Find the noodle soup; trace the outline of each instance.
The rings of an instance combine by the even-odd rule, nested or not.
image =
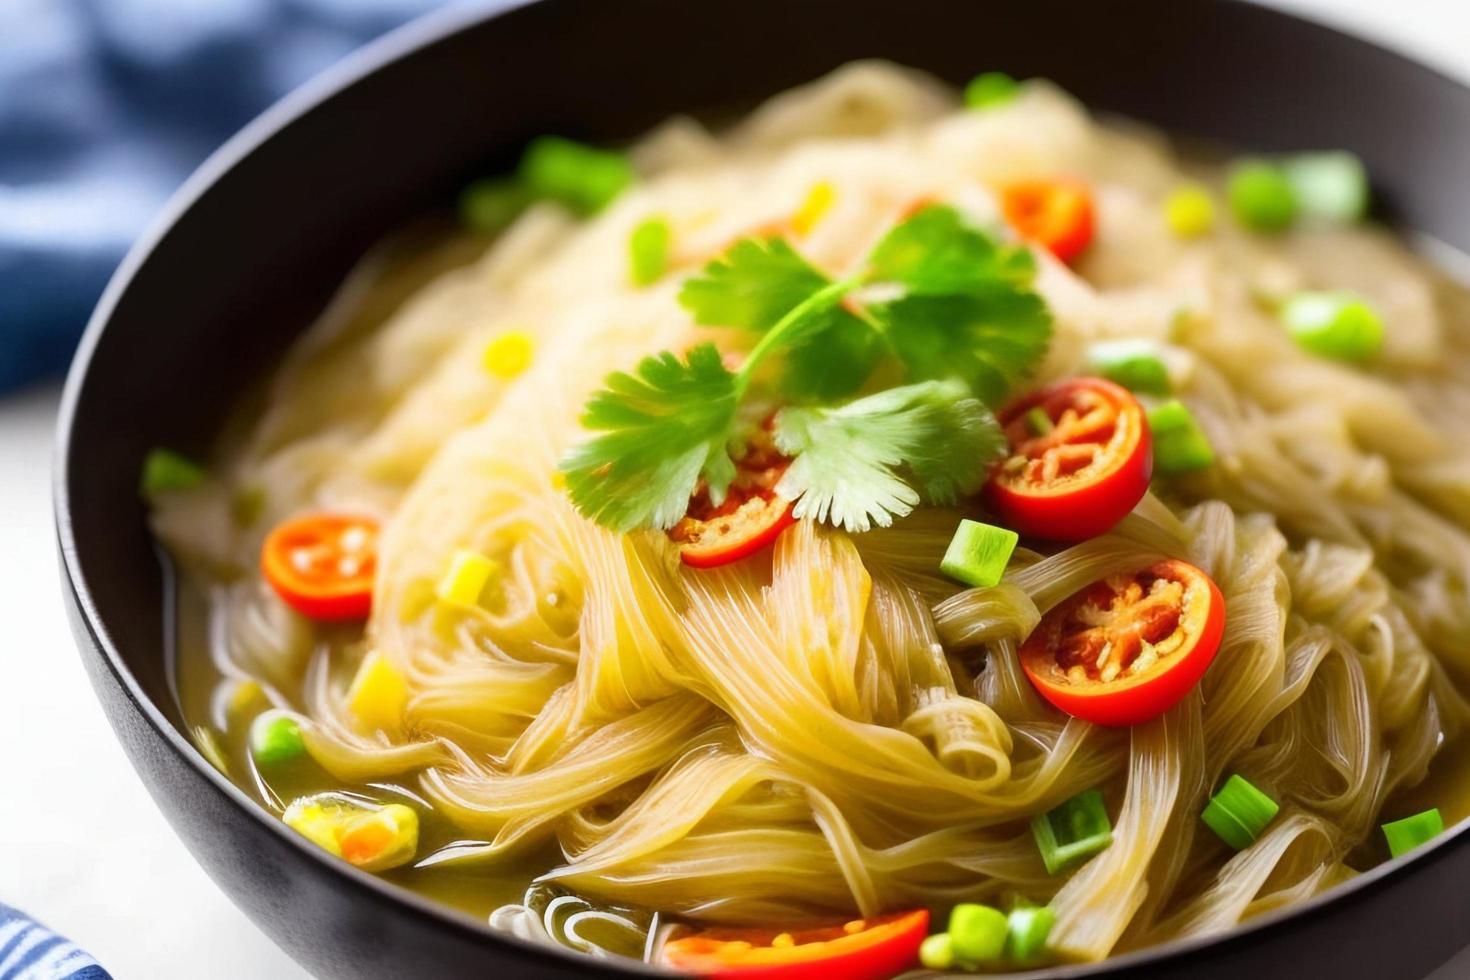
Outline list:
[[[1462,769],[1447,755],[1468,714],[1458,686],[1470,624],[1470,470],[1456,424],[1469,398],[1470,305],[1464,292],[1363,216],[1367,180],[1347,153],[1203,163],[1135,124],[1099,121],[1051,85],[982,75],[961,97],[922,74],[863,63],[775,99],[724,133],[675,119],[621,154],[548,138],[533,142],[517,175],[467,189],[461,229],[407,232],[369,257],[270,382],[263,410],[242,413],[205,467],[160,450],[144,469],[155,530],[178,565],[177,692],[198,746],[214,764],[316,846],[515,934],[699,973],[733,975],[775,965],[878,980],[912,969],[1002,971],[1041,963],[1089,960],[1220,929],[1310,897],[1427,840],[1465,813]]]

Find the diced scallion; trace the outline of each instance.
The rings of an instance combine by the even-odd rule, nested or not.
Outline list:
[[[1154,468],[1156,473],[1170,475],[1199,470],[1213,465],[1215,456],[1212,446],[1187,407],[1175,398],[1149,409],[1147,417],[1153,441]]]
[[[164,448],[155,448],[148,453],[144,461],[140,477],[140,489],[144,496],[152,496],[162,492],[188,490],[198,486],[205,478],[204,470],[196,463],[180,454]]]
[[[1366,215],[1370,194],[1367,173],[1361,161],[1346,150],[1294,155],[1283,161],[1283,171],[1292,188],[1302,214],[1307,217],[1342,223],[1358,222]]]
[[[1005,72],[987,72],[977,76],[968,83],[964,91],[964,98],[966,106],[973,109],[986,109],[1001,106],[1012,102],[1019,93],[1022,84]]]
[[[471,183],[460,194],[458,205],[460,220],[464,226],[474,231],[487,234],[499,233],[511,224],[532,201],[531,191],[519,180],[504,178],[485,178]]]
[[[1165,219],[1170,232],[1177,237],[1185,239],[1197,238],[1206,234],[1212,229],[1214,222],[1214,203],[1208,191],[1200,185],[1187,184],[1172,191],[1165,202]]]
[[[1236,850],[1241,850],[1253,843],[1278,812],[1279,806],[1274,800],[1238,774],[1233,774],[1211,799],[1201,815],[1202,820],[1223,840]]]
[[[492,577],[498,572],[499,566],[497,562],[477,552],[467,549],[457,549],[452,557],[450,564],[436,590],[437,599],[446,604],[463,607],[472,607],[477,605],[481,594]]]
[[[1055,875],[1078,861],[1101,851],[1112,843],[1112,828],[1100,790],[1091,789],[1072,798],[1055,808],[1032,819],[1032,832],[1048,873]]]
[[[1133,391],[1146,394],[1167,395],[1171,389],[1170,375],[1161,357],[1158,345],[1146,339],[1129,338],[1097,342],[1091,345],[1088,352],[1089,367],[1093,372]]]
[[[954,958],[966,964],[982,964],[994,962],[1000,959],[1004,953],[1008,930],[1007,917],[998,910],[984,905],[969,903],[956,905],[951,913],[948,931]]]
[[[941,562],[941,571],[948,576],[976,588],[988,588],[1000,583],[1019,537],[1014,531],[966,519],[961,521]]]
[[[1292,224],[1297,214],[1297,204],[1294,190],[1283,169],[1271,163],[1257,160],[1240,162],[1232,169],[1228,178],[1227,195],[1232,211],[1241,224],[1253,230],[1265,232],[1276,232],[1284,230]]]
[[[558,137],[547,136],[536,139],[528,146],[519,168],[520,179],[533,196],[558,201],[579,214],[589,215],[599,211],[619,195],[634,179],[633,169],[625,156],[617,153],[588,146]]]
[[[952,939],[949,933],[943,932],[926,937],[921,944],[919,954],[921,964],[928,969],[937,970],[946,970],[952,968],[956,961]]]
[[[639,223],[630,234],[629,245],[630,278],[636,286],[646,286],[655,282],[663,276],[666,270],[671,239],[671,231],[668,221],[661,217],[651,217]]]
[[[1046,951],[1048,938],[1055,921],[1055,915],[1049,907],[1022,905],[1013,909],[1008,917],[1008,930],[1006,946],[1006,957],[1017,964],[1032,963],[1041,958]]]
[[[1381,350],[1385,327],[1377,313],[1364,301],[1352,294],[1340,292],[1304,292],[1293,296],[1281,307],[1280,318],[1299,346],[1313,354],[1348,361],[1361,362],[1372,358]]]
[[[251,725],[249,738],[251,753],[256,762],[265,765],[275,765],[293,760],[302,756],[306,749],[299,725],[290,715],[284,712],[272,710],[264,712],[255,718]]]
[[[1443,817],[1437,807],[1399,820],[1383,824],[1382,828],[1392,857],[1398,857],[1429,841],[1444,831]]]

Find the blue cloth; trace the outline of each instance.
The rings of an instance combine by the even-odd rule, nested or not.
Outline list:
[[[0,904],[0,980],[110,980],[110,976],[92,957],[68,940],[57,935],[13,908]]]
[[[444,0],[0,0],[0,391],[62,370],[108,275],[172,190],[220,143],[275,99],[367,40]]]

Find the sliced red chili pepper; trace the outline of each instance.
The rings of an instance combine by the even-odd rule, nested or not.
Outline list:
[[[1048,612],[1023,644],[1020,652],[1021,666],[1040,694],[1055,706],[1076,717],[1109,726],[1134,725],[1152,719],[1177,703],[1199,682],[1219,648],[1225,623],[1225,603],[1217,585],[1199,568],[1179,560],[1165,560],[1136,573],[1112,576],[1081,590]]]
[[[1095,221],[1092,192],[1084,182],[1070,178],[1037,178],[1013,182],[1002,187],[1000,193],[1002,210],[1008,222],[1018,235],[1045,247],[1063,262],[1069,262],[1083,251],[1093,239]]]
[[[327,621],[363,619],[370,613],[377,552],[378,523],[370,517],[332,513],[316,513],[294,518],[275,527],[266,538],[261,551],[261,569],[267,581],[287,604],[310,618]]]
[[[774,448],[769,424],[761,428],[744,455],[736,464],[736,474],[721,505],[713,505],[703,481],[692,498],[686,515],[669,532],[670,538],[679,543],[681,560],[692,567],[710,568],[736,561],[755,553],[775,540],[784,529],[794,523],[793,503],[776,495],[775,488],[791,461]]]
[[[1054,540],[1080,540],[1104,533],[1130,512],[1147,491],[1152,470],[1151,440],[1143,408],[1127,390],[1102,378],[1075,378],[1055,383],[1007,405],[999,416],[1012,453],[994,469],[986,488],[988,502],[1005,523],[1021,533]]]
[[[886,980],[917,964],[918,950],[928,931],[929,911],[921,909],[829,926],[788,931],[769,929],[710,929],[666,943],[662,956],[667,965],[705,977],[778,980]]]

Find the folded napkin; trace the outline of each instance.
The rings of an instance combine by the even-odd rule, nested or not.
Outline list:
[[[0,903],[0,980],[110,980],[110,975],[87,953],[68,940],[52,932],[11,907]]]
[[[372,37],[444,1],[429,0],[0,0],[0,391],[61,370],[112,268],[170,193],[209,152],[276,98]]]

